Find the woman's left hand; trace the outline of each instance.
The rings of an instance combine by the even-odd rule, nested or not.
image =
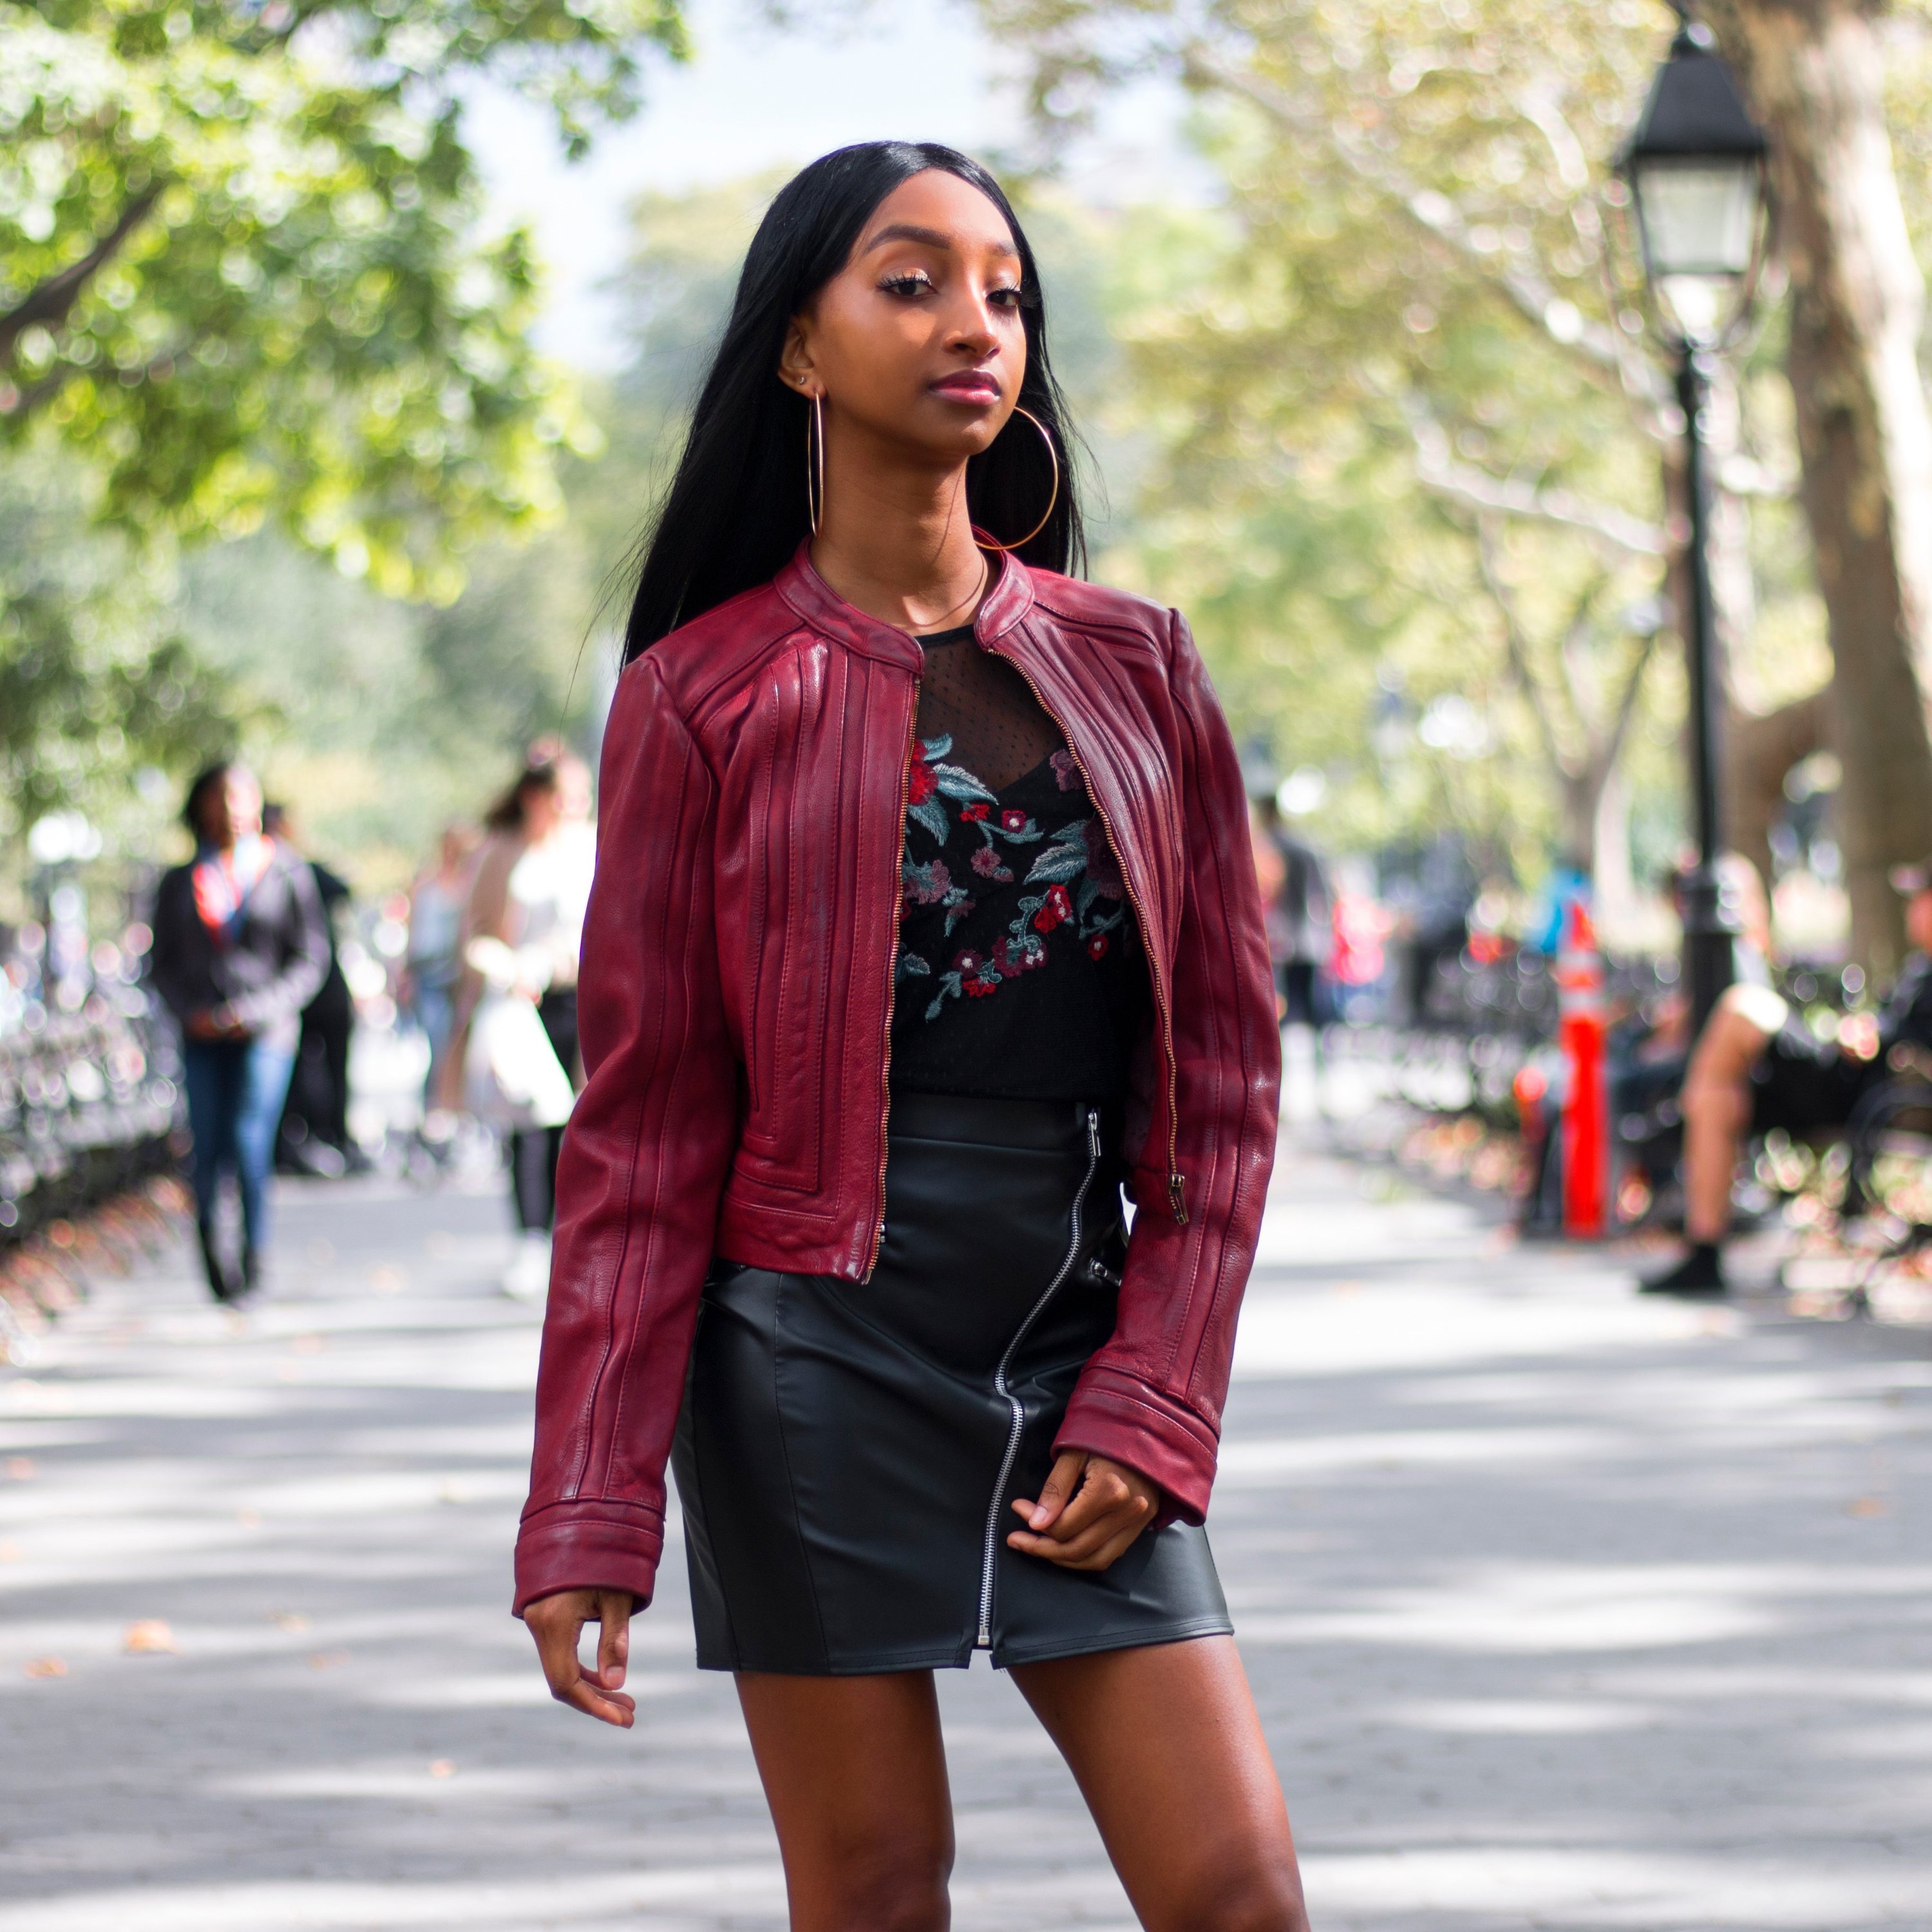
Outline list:
[[[1097,1455],[1070,1450],[1060,1454],[1037,1501],[1016,1500],[1012,1506],[1030,1528],[1008,1535],[1008,1546],[1072,1569],[1103,1570],[1119,1558],[1159,1511],[1158,1487],[1136,1472]]]

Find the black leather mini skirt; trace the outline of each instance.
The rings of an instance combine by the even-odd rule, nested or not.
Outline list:
[[[683,1511],[700,1667],[788,1674],[855,1674],[968,1664],[976,1648],[998,1666],[1230,1631],[1232,1628],[1204,1532],[1180,1524],[1144,1534],[1106,1572],[1072,1571],[1009,1549],[1013,1498],[1036,1497],[1052,1468],[1052,1445],[1082,1366],[1112,1334],[1124,1246],[1119,1164],[1103,1111],[1078,1105],[894,1094],[889,1118],[886,1220],[878,1266],[863,1284],[718,1262],[705,1286],[673,1464]]]

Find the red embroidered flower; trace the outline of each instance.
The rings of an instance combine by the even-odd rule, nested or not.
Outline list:
[[[961,950],[952,962],[953,970],[959,974],[964,993],[969,998],[982,998],[994,992],[1001,982],[999,972],[986,956],[970,948]]]
[[[1002,863],[996,850],[990,846],[983,846],[973,854],[970,862],[974,871],[982,876],[998,882],[1010,882],[1013,876],[1012,872]]]
[[[1025,830],[1028,824],[1028,816],[1024,811],[1010,808],[1003,812],[1000,818],[1001,828],[1010,832],[1018,832]]]
[[[923,802],[934,796],[937,790],[938,781],[932,768],[923,762],[914,762],[909,773],[909,801],[914,805]]]
[[[1108,936],[1105,932],[1092,935],[1086,943],[1086,950],[1091,958],[1097,962],[1105,957],[1110,944]]]
[[[1031,920],[1035,928],[1043,934],[1050,932],[1071,916],[1072,910],[1070,898],[1064,885],[1055,884],[1048,887],[1042,904]]]
[[[976,823],[985,820],[988,816],[989,807],[984,801],[972,801],[965,805],[961,808],[960,817],[964,822]]]
[[[995,941],[993,954],[994,966],[1004,977],[1012,977],[1046,964],[1046,950],[1039,940],[1029,936],[1018,940],[1004,935]]]
[[[1082,782],[1077,766],[1070,751],[1064,748],[1052,752],[1048,763],[1054,775],[1058,788],[1064,792],[1078,788]]]

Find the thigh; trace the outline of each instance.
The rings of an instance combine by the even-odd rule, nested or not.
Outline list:
[[[781,1844],[794,1932],[944,1932],[953,1845],[950,1798],[932,1674],[920,1671],[841,1678],[740,1672],[736,1680],[755,1759]]]
[[[1012,1675],[1072,1768],[1137,1914],[1150,1932],[1306,1932],[1299,1875],[1286,1804],[1232,1638],[1207,1637],[1014,1667]]]

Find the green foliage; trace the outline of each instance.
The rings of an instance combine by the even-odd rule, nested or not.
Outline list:
[[[56,571],[16,548],[17,524],[0,536],[11,602],[0,651],[13,796],[25,812],[110,790],[149,713],[169,722],[151,752],[164,763],[243,723],[217,679],[194,670],[167,587],[176,543],[243,537],[268,525],[385,595],[448,605],[462,592],[467,554],[490,538],[539,529],[561,510],[559,466],[596,442],[566,376],[543,364],[528,340],[539,290],[526,236],[478,238],[480,190],[454,88],[486,72],[550,104],[566,144],[580,151],[594,121],[634,110],[645,56],[687,51],[676,0],[0,0],[0,489],[56,464],[69,518]]]
[[[1227,185],[1225,205],[1192,218],[1147,220],[1119,244],[1114,316],[1134,376],[1131,405],[1160,442],[1130,555],[1111,562],[1189,607],[1244,729],[1268,737],[1281,765],[1319,764],[1330,779],[1324,836],[1357,844],[1453,824],[1533,874],[1552,848],[1588,850],[1592,800],[1631,726],[1654,746],[1670,728],[1648,644],[1666,543],[1663,472],[1678,438],[1666,388],[1642,346],[1637,284],[1609,164],[1669,34],[1670,14],[1648,0],[1539,11],[1534,33],[1503,0],[1224,0],[1192,8],[1124,0],[985,0],[989,24],[1030,55],[1036,104],[1049,128],[1085,115],[1100,91],[1153,67],[1179,74],[1198,100],[1200,135]]]
[[[152,829],[131,779],[143,767],[184,767],[232,743],[242,704],[236,693],[198,660],[180,632],[169,572],[136,546],[89,526],[84,478],[70,461],[45,459],[0,465],[0,840],[14,840],[45,812],[77,803],[110,830],[130,815],[142,831]]]

